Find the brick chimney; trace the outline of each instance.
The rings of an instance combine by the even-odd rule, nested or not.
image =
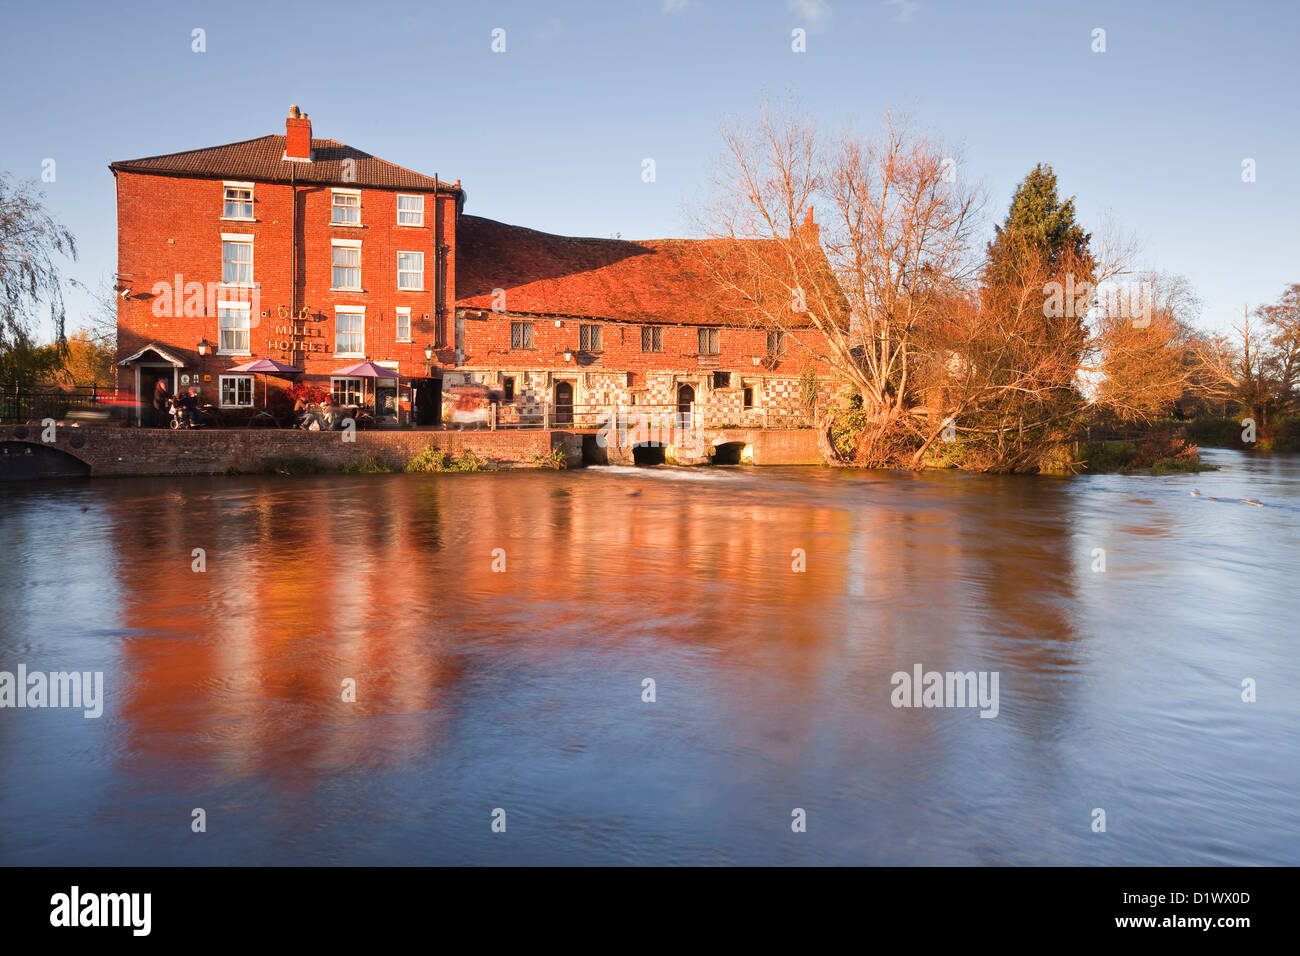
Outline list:
[[[306,114],[301,112],[297,105],[292,105],[286,120],[286,143],[284,159],[292,161],[311,161],[311,145],[312,131],[311,122]]]
[[[817,245],[819,242],[819,227],[814,220],[814,213],[812,205],[807,208],[804,221],[799,228],[799,235],[802,240],[810,245]]]

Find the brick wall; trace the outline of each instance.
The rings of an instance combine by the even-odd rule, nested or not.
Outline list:
[[[355,432],[356,442],[343,442],[341,432],[313,432],[285,429],[183,431],[98,427],[58,427],[52,447],[90,463],[92,476],[188,475],[261,472],[272,459],[298,457],[312,458],[332,468],[374,457],[390,467],[401,467],[428,446],[458,456],[470,450],[483,459],[506,465],[535,466],[534,456],[548,456],[553,446],[562,449],[574,465],[581,463],[581,438],[575,446],[571,436],[542,430],[453,432],[404,430]],[[19,439],[13,426],[0,426],[0,442],[25,441],[40,444],[40,427],[27,425],[27,438]]]
[[[328,373],[360,359],[335,357],[335,305],[365,305],[365,353],[376,362],[395,361],[402,376],[422,376],[427,368],[424,346],[435,341],[440,320],[448,347],[435,354],[434,369],[454,363],[449,312],[438,319],[434,288],[434,215],[440,216],[439,237],[445,248],[443,302],[454,301],[456,199],[454,195],[408,190],[361,189],[361,227],[331,225],[331,187],[261,183],[254,185],[254,221],[223,220],[223,181],[121,172],[117,173],[118,231],[118,271],[133,298],[119,301],[118,360],[155,341],[186,363],[181,373],[200,376],[197,383],[209,401],[218,402],[218,375],[255,357],[268,357],[307,369],[307,378],[328,385]],[[251,317],[250,356],[214,354],[219,340],[215,300],[252,301],[249,290],[223,290],[207,284],[222,282],[222,233],[252,235],[256,307]],[[332,244],[332,239],[361,240],[362,293],[332,291]],[[397,251],[424,252],[424,292],[397,290]],[[424,227],[396,225],[397,193],[425,196]],[[411,308],[411,342],[396,342],[396,307]],[[162,298],[180,275],[183,283],[200,283],[199,297]],[[311,313],[307,322],[279,317],[296,302]],[[135,390],[134,371],[122,369],[118,387]],[[205,358],[199,356],[195,344],[205,337],[214,347]],[[297,237],[293,237],[295,188],[297,199]],[[257,381],[257,405],[261,404],[262,382]],[[271,379],[272,390],[285,384]]]
[[[181,431],[103,427],[57,427],[54,443],[42,443],[40,426],[0,426],[0,442],[9,453],[30,444],[55,449],[90,464],[91,476],[157,476],[264,472],[273,458],[311,458],[333,468],[374,458],[391,468],[399,468],[428,447],[459,456],[469,451],[496,465],[534,467],[555,448],[563,452],[570,467],[583,464],[583,434],[559,430],[435,431],[405,430],[357,431],[355,442],[344,442],[340,432],[311,432],[287,429],[262,429]],[[755,465],[821,464],[816,433],[810,429],[737,429],[708,431],[706,438],[751,445]]]
[[[800,339],[815,347],[821,338],[814,329],[790,334],[785,353],[776,361],[766,358],[767,336],[763,329],[719,328],[719,354],[699,356],[697,326],[662,326],[663,352],[641,351],[641,325],[607,322],[596,323],[505,315],[465,319],[466,361],[462,371],[466,382],[499,386],[512,377],[518,414],[526,420],[540,420],[542,402],[554,402],[556,383],[567,382],[572,387],[575,405],[678,406],[679,386],[690,385],[695,395],[695,412],[701,425],[789,426],[807,423],[801,377],[807,369],[818,375],[818,400],[830,401],[836,380],[829,367],[813,358]],[[579,351],[581,324],[600,325],[602,352],[586,354]],[[511,349],[511,321],[532,321],[533,348]],[[750,389],[750,408],[745,407],[745,389]]]

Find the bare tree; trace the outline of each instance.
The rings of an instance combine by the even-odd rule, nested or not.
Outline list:
[[[913,389],[914,335],[926,322],[939,320],[949,301],[974,274],[969,245],[981,199],[980,192],[955,175],[958,160],[934,140],[892,115],[886,116],[882,132],[875,138],[820,135],[810,121],[788,106],[780,110],[766,107],[754,125],[734,124],[723,129],[724,154],[715,183],[714,200],[697,223],[706,234],[728,241],[711,245],[713,273],[725,301],[750,325],[764,328],[805,350],[815,363],[842,376],[858,396],[877,440],[916,430],[906,419],[930,414]]]
[[[1201,393],[1210,401],[1234,405],[1253,418],[1260,429],[1267,428],[1276,414],[1296,411],[1298,403],[1297,389],[1300,385],[1300,284],[1290,285],[1277,302],[1257,307],[1254,312],[1255,323],[1248,308],[1243,308],[1242,320],[1232,325],[1230,333],[1202,333],[1193,340],[1192,347],[1195,358],[1195,379]]]
[[[1275,401],[1280,410],[1293,413],[1300,404],[1300,395],[1296,394],[1300,386],[1300,283],[1289,285],[1277,302],[1258,307],[1255,314],[1265,322],[1265,334],[1268,339],[1265,362],[1275,393]]]
[[[1258,326],[1252,323],[1248,309],[1243,308],[1242,321],[1232,324],[1230,333],[1203,333],[1195,339],[1193,345],[1201,393],[1209,400],[1236,405],[1249,414],[1262,429],[1268,421],[1273,389],[1269,381],[1263,341]]]

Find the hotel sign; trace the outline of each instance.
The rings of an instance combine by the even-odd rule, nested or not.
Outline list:
[[[296,319],[288,309],[281,305],[277,311],[282,324],[274,326],[271,331],[275,337],[267,339],[267,351],[311,353],[329,353],[329,345],[321,320],[313,317],[309,308],[305,306],[300,310]]]

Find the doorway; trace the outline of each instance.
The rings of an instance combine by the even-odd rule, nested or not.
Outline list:
[[[411,382],[415,392],[413,412],[416,426],[436,426],[441,424],[442,410],[442,380],[438,378],[421,378]]]
[[[141,364],[137,366],[137,397],[140,426],[160,428],[167,426],[166,409],[159,413],[153,408],[153,400],[158,381],[165,382],[168,395],[172,396],[176,394],[175,369],[171,366],[146,365]]]
[[[558,425],[571,425],[573,421],[574,405],[574,391],[572,382],[560,381],[555,384],[554,391],[554,404],[555,408],[554,423]]]
[[[678,430],[689,430],[693,428],[693,407],[695,400],[695,390],[690,384],[681,384],[678,388],[677,398],[678,412]]]

